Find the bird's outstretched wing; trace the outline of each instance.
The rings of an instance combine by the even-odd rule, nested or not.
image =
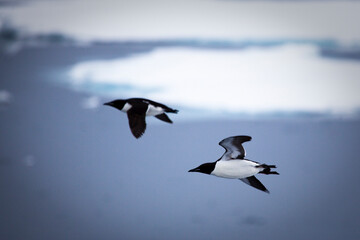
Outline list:
[[[230,137],[226,138],[219,142],[219,146],[220,145],[225,148],[226,152],[224,153],[220,159],[221,160],[243,159],[245,158],[246,152],[242,145],[242,143],[249,141],[252,139],[250,136],[232,136],[234,137]]]
[[[157,115],[154,116],[157,118],[160,120],[161,120],[168,123],[173,123],[169,117],[164,113]]]
[[[269,193],[269,192],[266,188],[255,176],[252,176],[250,177],[238,179],[249,185],[255,188],[265,192]]]
[[[144,114],[140,114],[135,112],[130,109],[127,113],[130,129],[135,138],[140,138],[143,134],[145,131],[146,127],[145,116],[145,112]]]

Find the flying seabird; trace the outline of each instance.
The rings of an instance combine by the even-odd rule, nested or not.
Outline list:
[[[214,162],[205,163],[193,169],[189,170],[189,172],[197,172],[214,175],[218,177],[228,178],[233,179],[239,179],[245,183],[253,187],[265,192],[270,193],[266,188],[254,175],[258,173],[265,174],[274,174],[278,175],[279,173],[275,171],[271,170],[277,166],[273,165],[261,164],[257,162],[247,159],[245,159],[246,152],[242,145],[242,143],[249,141],[252,139],[250,136],[234,136],[226,138],[219,142],[219,146],[220,145],[225,148],[225,152],[220,159]]]
[[[104,103],[104,104],[115,108],[119,110],[127,113],[130,128],[132,133],[136,138],[140,138],[144,133],[146,128],[146,124],[145,117],[148,116],[154,116],[160,120],[164,121],[168,123],[172,123],[171,119],[165,113],[177,113],[179,110],[172,109],[163,104],[148,99],[140,98],[130,98],[128,99],[118,99],[110,102]]]

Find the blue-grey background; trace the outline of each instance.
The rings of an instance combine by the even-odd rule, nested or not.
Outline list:
[[[181,104],[170,106],[181,110],[177,115],[171,115],[172,125],[149,119],[145,135],[137,141],[131,134],[125,114],[97,103],[94,107],[85,107],[83,101],[97,93],[77,90],[58,82],[59,78],[76,63],[86,60],[125,58],[130,54],[149,52],[159,47],[183,46],[219,48],[218,41],[202,47],[196,42],[173,41],[163,42],[101,42],[83,45],[62,34],[30,34],[23,37],[20,29],[3,27],[1,32],[0,73],[1,86],[0,127],[0,239],[212,239],[358,239],[360,235],[360,188],[358,147],[360,140],[360,122],[357,114],[351,118],[310,113],[268,113],[251,117],[235,114],[228,118],[221,114],[207,118],[182,118]],[[225,137],[241,134],[253,136],[253,141],[244,144],[249,159],[278,166],[279,176],[263,175],[258,177],[270,191],[269,195],[235,180],[223,179],[186,171],[203,163],[217,160],[224,151],[217,143]],[[331,58],[359,61],[355,51],[347,52],[330,51]],[[95,101],[104,102],[112,99],[99,94]],[[8,1],[1,1],[3,7],[15,7]],[[17,48],[13,51],[13,44],[21,44]],[[220,48],[230,48],[223,43]]]

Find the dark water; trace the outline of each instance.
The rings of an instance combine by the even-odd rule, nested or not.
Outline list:
[[[11,102],[0,107],[0,239],[226,239],[358,239],[360,235],[360,190],[358,186],[360,163],[358,153],[360,138],[360,121],[340,120],[253,120],[218,120],[191,122],[176,121],[176,116],[171,116],[175,123],[171,125],[149,121],[148,128],[142,139],[136,140],[131,136],[125,115],[106,107],[91,111],[82,108],[80,102],[87,96],[50,83],[51,73],[68,67],[80,60],[96,58],[114,58],[126,54],[126,50],[101,46],[88,48],[56,47],[24,50],[15,55],[0,55],[0,89],[5,89],[12,94]],[[214,161],[220,157],[224,150],[217,144],[222,138],[239,134],[249,134],[254,139],[245,145],[249,159],[278,166],[279,176],[258,176],[271,193],[263,193],[236,180],[223,179],[186,171],[204,162]]]

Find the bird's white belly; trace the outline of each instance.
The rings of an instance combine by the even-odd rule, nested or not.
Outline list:
[[[246,178],[256,174],[263,169],[261,168],[255,168],[258,164],[251,161],[243,160],[229,160],[227,161],[218,161],[215,168],[211,174],[219,177],[228,178]]]
[[[156,107],[150,104],[149,103],[148,108],[146,112],[146,116],[153,116],[158,115],[164,113],[164,112],[163,108],[159,107]]]

